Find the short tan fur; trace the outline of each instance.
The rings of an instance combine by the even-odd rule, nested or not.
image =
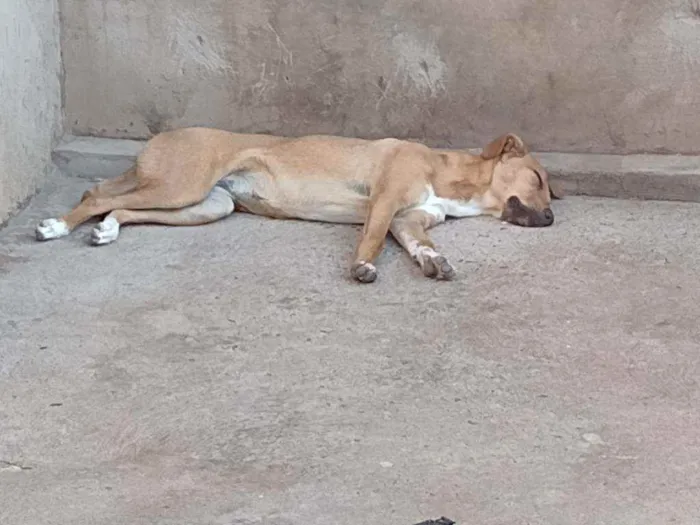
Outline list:
[[[102,182],[86,192],[75,208],[59,219],[45,219],[35,229],[39,241],[65,236],[90,218],[107,215],[92,233],[93,244],[106,244],[116,240],[122,225],[141,223],[197,226],[224,218],[236,210],[278,219],[297,219],[364,225],[350,270],[354,280],[371,283],[378,276],[374,261],[384,247],[386,237],[390,232],[420,266],[426,276],[451,280],[456,273],[445,257],[437,252],[426,231],[450,217],[490,215],[521,226],[549,226],[554,220],[550,199],[560,196],[540,163],[531,155],[521,138],[509,132],[486,145],[479,156],[460,150],[433,149],[416,142],[394,139],[367,140],[329,136],[291,138],[253,134],[238,134],[210,128],[185,128],[156,135],[146,144],[134,167],[119,177]]]

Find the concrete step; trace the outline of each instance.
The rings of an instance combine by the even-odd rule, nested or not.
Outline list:
[[[578,154],[574,153],[535,153],[553,178],[557,179],[562,184],[566,194],[627,199],[682,201],[689,202],[700,202],[700,156],[637,154],[633,155]],[[54,163],[68,175],[93,179],[98,173],[101,178],[119,175],[131,166],[144,145],[144,141],[82,137],[66,137],[53,153]]]
[[[119,175],[131,167],[145,144],[145,141],[118,139],[107,139],[91,137],[73,137],[69,136],[64,138],[54,150],[52,156],[53,161],[60,170],[69,175],[88,179],[113,177]]]

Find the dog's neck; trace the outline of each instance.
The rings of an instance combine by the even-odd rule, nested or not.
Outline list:
[[[498,159],[486,160],[479,156],[460,150],[440,150],[439,154],[442,168],[437,169],[433,176],[432,185],[437,196],[455,200],[469,200],[475,197],[481,197],[490,189],[494,168]]]

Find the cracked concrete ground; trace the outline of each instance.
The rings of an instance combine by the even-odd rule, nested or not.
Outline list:
[[[85,180],[57,177],[0,235],[0,523],[12,524],[409,525],[445,514],[461,525],[568,525],[697,524],[700,518],[699,315],[700,205],[571,198],[555,203],[556,223],[549,229],[521,230],[490,219],[463,219],[436,228],[431,235],[460,272],[455,283],[429,281],[392,241],[379,261],[380,279],[372,286],[349,282],[347,267],[358,231],[353,227],[263,219],[240,214],[213,225],[195,228],[127,227],[116,244],[97,248],[87,246],[88,225],[69,238],[39,244],[32,239],[35,222],[65,211],[89,184]]]

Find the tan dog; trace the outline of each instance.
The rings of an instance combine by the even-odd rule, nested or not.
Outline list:
[[[417,143],[394,139],[366,140],[326,136],[287,138],[265,135],[237,134],[215,129],[187,128],[158,134],[147,143],[133,168],[115,179],[106,180],[84,194],[80,204],[62,218],[43,220],[36,228],[37,239],[46,240],[65,236],[90,218],[109,213],[92,232],[93,244],[101,245],[116,241],[122,224],[153,223],[172,225],[199,225],[219,220],[237,210],[274,218],[290,218],[349,224],[365,224],[350,271],[358,282],[373,282],[377,275],[374,261],[382,250],[389,231],[421,267],[425,276],[450,280],[456,273],[444,256],[438,254],[426,231],[449,217],[490,215],[520,226],[549,226],[555,220],[549,203],[558,193],[551,189],[545,169],[531,156],[520,137],[509,133],[488,144],[478,156],[463,151],[432,149]]]

